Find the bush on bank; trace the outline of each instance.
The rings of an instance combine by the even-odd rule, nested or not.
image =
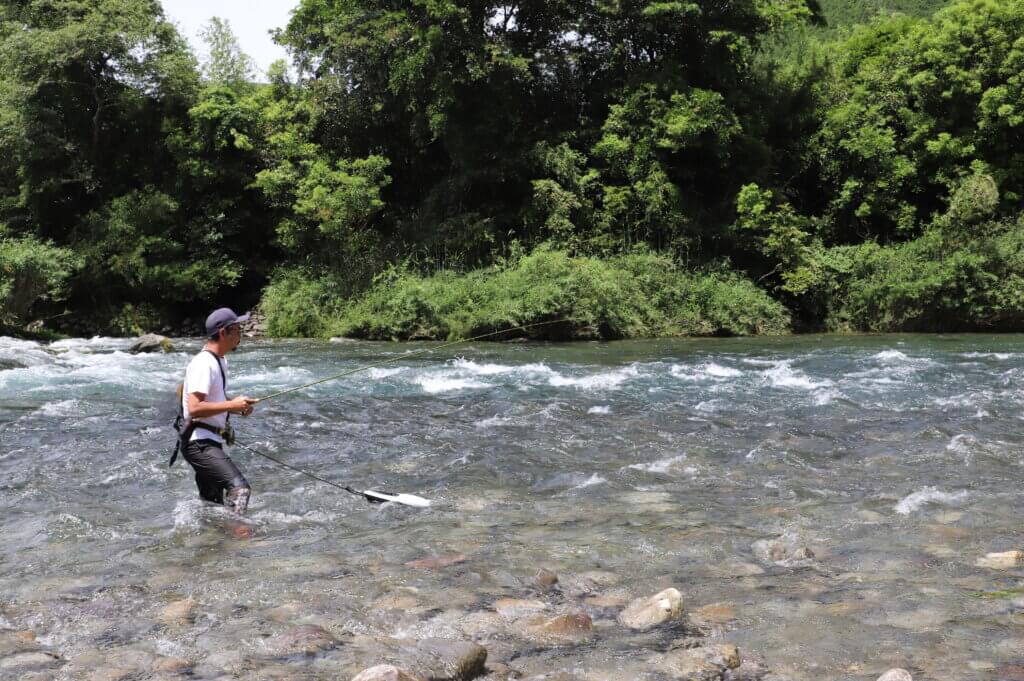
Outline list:
[[[571,256],[565,252],[545,247],[504,264],[462,274],[446,271],[424,276],[396,267],[379,276],[367,292],[341,304],[326,300],[322,282],[298,282],[286,275],[269,286],[263,305],[271,335],[338,335],[356,338],[390,340],[463,338],[524,324],[565,319],[572,322],[543,326],[510,335],[557,339],[601,338],[605,339],[692,335],[739,335],[783,333],[789,331],[789,316],[784,307],[738,273],[722,270],[695,273],[682,270],[668,258],[644,251],[609,259]]]

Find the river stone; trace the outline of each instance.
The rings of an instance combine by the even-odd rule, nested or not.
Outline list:
[[[468,681],[484,673],[487,656],[487,648],[469,641],[457,641],[433,638],[418,640],[414,644],[404,646],[400,652],[402,668],[412,670],[412,673],[434,681]]]
[[[266,651],[270,656],[277,657],[296,655],[313,655],[336,646],[339,642],[335,636],[325,629],[319,626],[311,624],[307,624],[294,627],[266,641]]]
[[[984,557],[977,559],[975,566],[1000,570],[1007,570],[1019,567],[1024,563],[1024,551],[1016,550],[998,553],[988,553]]]
[[[815,554],[810,548],[798,544],[793,537],[786,536],[773,539],[760,540],[753,543],[751,548],[756,558],[764,564],[788,567],[802,567],[812,564],[815,559]]]
[[[352,681],[423,681],[421,677],[415,676],[397,667],[384,664],[386,665],[378,665],[364,670],[352,679]]]
[[[912,675],[907,671],[901,668],[895,668],[887,671],[879,677],[876,681],[912,681]]]
[[[435,570],[439,569],[463,562],[467,559],[464,554],[451,554],[449,555],[427,557],[406,562],[404,566],[419,569],[428,569]]]
[[[536,628],[537,633],[548,634],[563,637],[576,637],[588,635],[593,629],[592,619],[589,615],[579,612],[575,612],[557,616],[541,623]]]
[[[616,585],[622,580],[618,575],[611,572],[594,570],[571,576],[562,581],[563,586],[570,595],[577,597],[586,596]]]
[[[145,334],[137,339],[128,350],[133,354],[142,353],[150,353],[157,352],[170,353],[176,351],[170,340],[164,336],[156,334]]]
[[[48,669],[62,664],[61,659],[55,654],[49,652],[36,650],[20,652],[0,659],[0,670],[7,672],[25,672],[42,669]]]
[[[736,611],[734,606],[730,603],[714,603],[695,609],[691,614],[691,618],[695,623],[716,624],[724,624],[736,619]]]
[[[557,574],[552,571],[545,568],[540,568],[534,577],[534,581],[543,588],[550,588],[557,584],[559,580]]]
[[[619,614],[619,622],[630,629],[644,629],[682,618],[684,611],[682,595],[676,588],[668,588],[651,597],[636,599]]]
[[[194,622],[199,603],[193,599],[187,598],[181,600],[175,601],[169,604],[162,609],[158,616],[158,621],[168,627],[183,627],[189,625]]]
[[[723,677],[724,681],[763,681],[770,671],[765,664],[759,661],[753,660],[743,660],[739,666],[732,669],[728,669]]]
[[[686,649],[672,650],[660,657],[659,665],[675,678],[698,681],[709,681],[721,679],[728,670],[740,668],[741,663],[740,654],[735,646],[723,644]]]
[[[531,613],[543,610],[548,607],[546,603],[536,600],[524,600],[518,599],[505,598],[497,600],[493,605],[495,611],[504,617],[515,618]]]

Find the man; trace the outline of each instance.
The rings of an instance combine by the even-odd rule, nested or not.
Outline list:
[[[238,317],[230,308],[220,308],[211,313],[206,320],[207,344],[188,364],[182,395],[182,406],[185,428],[182,433],[184,457],[194,469],[196,482],[200,496],[205,500],[227,506],[240,515],[246,511],[251,490],[248,482],[234,463],[224,452],[225,441],[234,442],[229,423],[229,414],[248,416],[257,400],[245,396],[229,399],[226,395],[226,354],[236,349],[241,339],[240,323],[249,320],[249,313]]]

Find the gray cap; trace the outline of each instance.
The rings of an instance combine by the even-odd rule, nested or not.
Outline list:
[[[207,335],[212,337],[221,329],[225,328],[233,324],[239,324],[249,320],[251,314],[237,315],[229,308],[224,307],[213,311],[207,318],[205,324]]]

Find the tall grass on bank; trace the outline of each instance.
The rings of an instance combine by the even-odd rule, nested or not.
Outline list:
[[[610,339],[669,336],[779,334],[789,331],[790,318],[785,308],[740,274],[726,270],[696,273],[684,271],[666,257],[646,252],[605,259],[569,256],[566,252],[545,247],[502,265],[464,273],[442,272],[427,277],[396,267],[378,276],[370,290],[348,301],[331,300],[322,281],[303,280],[293,274],[280,276],[267,290],[263,305],[271,335],[335,335],[367,339],[457,339],[535,322],[568,319],[572,322],[537,327],[517,335],[565,340],[593,338]]]

